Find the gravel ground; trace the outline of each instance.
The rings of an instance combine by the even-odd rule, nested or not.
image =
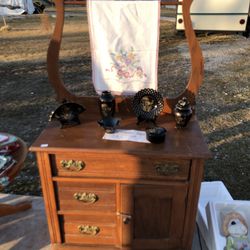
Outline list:
[[[213,156],[206,164],[204,180],[222,180],[235,199],[250,199],[249,168],[250,157],[249,142],[250,135],[249,128],[250,114],[249,110],[250,88],[250,62],[249,58],[250,50],[250,40],[236,34],[218,34],[198,35],[202,47],[205,60],[205,77],[197,101],[197,114],[201,127]],[[54,99],[54,93],[48,82],[46,70],[46,54],[50,33],[41,29],[41,25],[38,17],[7,20],[12,30],[0,33],[0,73],[1,77],[0,92],[1,97],[0,116],[0,131],[12,133],[22,138],[30,145],[46,126],[49,114],[58,105]],[[61,52],[61,70],[65,81],[72,91],[86,95],[95,95],[91,81],[91,76],[89,43],[86,22],[79,17],[68,15],[66,19],[64,40]],[[176,34],[173,23],[163,21],[161,27],[159,66],[159,91],[164,95],[172,96],[184,89],[188,77],[190,65],[187,45],[182,35]],[[22,171],[13,183],[4,191],[19,194],[41,195],[40,182],[34,154],[29,153]],[[54,23],[53,17],[50,23]]]

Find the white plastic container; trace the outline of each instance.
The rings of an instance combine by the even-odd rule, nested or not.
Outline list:
[[[246,31],[248,17],[249,15],[249,8],[250,0],[226,0],[222,1],[214,0],[194,0],[191,6],[190,13],[193,26],[194,30],[217,31]],[[184,26],[182,12],[182,7],[180,4],[177,9],[176,26],[176,30],[184,30]]]
[[[218,181],[214,181],[212,182],[202,182],[201,187],[199,200],[198,207],[198,211],[196,219],[199,229],[204,240],[208,248],[209,249],[213,249],[211,245],[210,234],[209,229],[206,212],[206,207],[209,201],[232,201],[233,199],[223,183],[224,182]]]
[[[221,202],[217,201],[213,201],[209,202],[206,208],[207,217],[208,221],[209,232],[210,232],[209,236],[211,244],[211,250],[223,250],[226,244],[226,237],[224,237],[222,233],[222,229],[221,224],[222,226],[223,215],[230,212],[237,212],[241,214],[245,219],[248,226],[250,227],[250,201],[246,201],[234,200],[235,201]],[[248,237],[250,237],[250,229],[248,232]]]

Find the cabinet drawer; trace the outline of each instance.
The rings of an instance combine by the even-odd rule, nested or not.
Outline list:
[[[88,183],[80,182],[76,183],[76,182],[73,183],[69,181],[59,181],[55,183],[55,189],[57,192],[57,202],[59,210],[80,210],[85,211],[112,212],[116,212],[116,204],[115,185],[111,184],[104,184]]]
[[[189,178],[190,160],[172,160],[162,157],[156,157],[146,156],[140,157],[133,155],[116,154],[110,155],[112,154],[90,153],[83,153],[81,154],[64,154],[50,155],[50,158],[53,171],[53,175],[58,176],[98,177],[115,178],[130,178],[161,179],[165,180],[168,179],[185,180]]]
[[[105,244],[110,245],[116,243],[116,216],[94,215],[77,216],[75,215],[64,215],[59,217],[60,219],[61,228],[63,236],[65,243],[77,243],[82,244],[80,243],[89,244]]]

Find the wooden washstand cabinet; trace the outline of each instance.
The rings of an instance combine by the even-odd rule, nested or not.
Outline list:
[[[36,152],[40,174],[51,242],[52,249],[83,250],[127,250],[146,249],[155,250],[162,249],[191,250],[200,188],[204,169],[204,159],[211,157],[194,114],[186,129],[176,129],[172,112],[177,101],[184,96],[190,101],[191,105],[195,106],[195,98],[203,78],[203,61],[201,51],[193,30],[189,13],[192,0],[172,1],[171,4],[182,4],[186,38],[190,49],[191,67],[190,79],[184,92],[175,98],[164,98],[164,110],[157,120],[157,125],[167,129],[165,142],[161,144],[140,143],[132,142],[103,140],[104,130],[96,123],[100,118],[97,97],[77,97],[66,89],[60,76],[58,66],[60,46],[62,37],[65,4],[84,4],[84,1],[69,1],[55,0],[57,19],[54,32],[48,50],[48,71],[49,79],[56,91],[58,101],[66,100],[82,104],[86,107],[86,112],[80,115],[81,124],[72,128],[60,129],[59,123],[51,122],[31,147],[31,151]],[[145,129],[144,125],[136,126],[136,119],[131,110],[131,100],[116,97],[117,111],[116,116],[121,118],[121,129]]]
[[[158,124],[168,130],[164,144],[151,144],[131,142],[123,142],[103,140],[104,130],[96,123],[100,116],[98,112],[93,110],[89,116],[85,113],[81,116],[82,124],[78,126],[66,129],[60,129],[57,123],[51,124],[44,131],[32,146],[31,150],[36,152],[41,179],[52,245],[54,249],[148,249],[191,249],[201,180],[202,180],[204,159],[210,156],[195,117],[189,122],[187,129],[177,130],[172,116],[164,115],[158,119]],[[128,129],[140,129],[136,124],[136,118],[121,115],[121,128]]]

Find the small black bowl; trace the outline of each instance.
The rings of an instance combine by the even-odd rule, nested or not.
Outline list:
[[[161,127],[153,127],[155,128],[150,128],[146,130],[147,140],[151,142],[152,143],[158,144],[164,142],[166,133],[167,132],[165,128]]]

